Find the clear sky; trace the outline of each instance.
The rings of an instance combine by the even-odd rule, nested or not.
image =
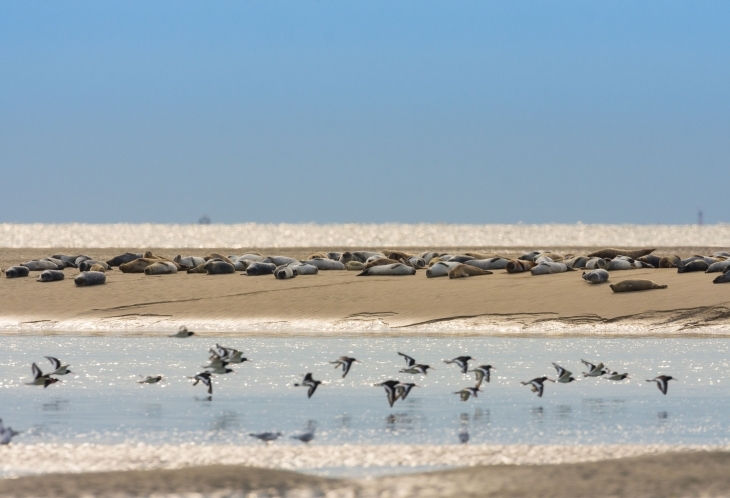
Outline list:
[[[0,222],[195,222],[205,213],[215,222],[382,222],[533,223],[556,222],[613,223],[694,223],[700,207],[707,223],[730,222],[730,1],[538,1],[315,1],[203,2],[129,1],[2,1],[0,14]]]

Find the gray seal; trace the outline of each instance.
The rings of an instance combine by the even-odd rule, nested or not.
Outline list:
[[[509,263],[509,259],[498,257],[487,259],[474,259],[466,261],[464,264],[479,268],[483,270],[501,270],[506,269],[507,264]]]
[[[607,248],[588,254],[588,257],[599,257],[605,259],[613,259],[619,256],[626,256],[633,259],[637,259],[650,254],[656,250],[655,248],[634,250],[610,248]]]
[[[461,278],[476,276],[489,275],[493,272],[478,267],[467,264],[460,264],[450,271],[448,275],[450,279]]]
[[[63,266],[61,267],[57,264],[51,261],[45,260],[34,260],[25,262],[20,265],[25,267],[32,271],[55,270],[63,269]]]
[[[75,277],[74,282],[77,286],[89,286],[105,284],[106,280],[106,274],[101,272],[88,271],[81,273]]]
[[[177,273],[177,267],[174,263],[167,261],[160,261],[147,266],[144,270],[145,275],[161,275]]]
[[[246,275],[251,276],[256,276],[273,274],[277,266],[271,263],[255,262],[247,267],[246,271]]]
[[[561,273],[569,271],[576,271],[572,268],[570,268],[561,262],[543,262],[532,268],[530,271],[533,276],[540,275]]]
[[[677,271],[679,273],[683,273],[699,271],[706,272],[709,268],[708,263],[703,259],[696,259],[686,264],[685,265],[683,261],[682,264],[678,266]]]
[[[116,256],[106,262],[107,265],[111,267],[117,266],[117,267],[121,265],[143,257],[142,253],[137,254],[128,252],[121,255]]]
[[[426,270],[426,274],[427,278],[443,277],[448,275],[450,271],[457,267],[461,263],[455,262],[451,262],[441,261],[434,264]]]
[[[281,266],[290,263],[299,261],[294,258],[283,256],[270,256],[263,260],[263,262],[268,263],[272,263],[276,266]]]
[[[274,272],[275,279],[287,279],[294,278],[298,275],[295,267],[285,266],[287,265],[283,265],[276,268]]]
[[[713,281],[713,283],[717,284],[722,283],[730,283],[730,271],[726,271],[721,275],[717,276]]]
[[[535,266],[534,261],[530,260],[521,260],[511,260],[507,263],[505,268],[508,273],[520,273],[528,271]]]
[[[726,268],[730,268],[730,260],[724,260],[726,261],[721,261],[711,264],[706,271],[706,273],[720,272],[724,272]]]
[[[616,284],[610,284],[612,291],[616,293],[621,292],[629,292],[656,289],[666,289],[668,285],[661,285],[649,280],[625,280]]]
[[[401,263],[396,263],[396,264],[376,266],[365,269],[356,276],[391,276],[412,275],[416,275],[416,269]]]
[[[8,268],[5,272],[7,278],[12,278],[27,277],[29,274],[29,268],[22,266],[15,266]]]
[[[78,266],[83,261],[92,259],[94,259],[86,255],[79,255],[76,259],[74,263]]]
[[[96,264],[97,264],[103,267],[105,271],[111,270],[111,267],[105,262],[94,260],[85,260],[78,265],[78,267],[81,272],[88,271]]]
[[[346,267],[344,263],[330,259],[322,258],[312,258],[314,259],[306,260],[302,261],[301,263],[317,267],[319,271],[320,270],[346,270]],[[296,259],[293,263],[300,263]]]
[[[220,274],[230,274],[235,273],[235,269],[234,265],[225,261],[217,260],[210,260],[206,263],[205,267],[207,274],[211,275]]]
[[[597,269],[587,272],[583,272],[582,278],[589,283],[594,284],[602,283],[607,282],[609,278],[609,274],[607,270],[603,269]]]
[[[64,280],[65,276],[64,271],[56,270],[44,270],[38,277],[37,281],[42,282],[47,282]]]
[[[55,254],[51,257],[55,259],[61,260],[70,265],[70,267],[76,267],[76,263],[75,262],[79,255],[75,256],[68,255],[62,254]]]
[[[285,266],[290,267],[296,271],[297,275],[314,275],[318,274],[319,270],[316,266],[300,263],[291,263]]]

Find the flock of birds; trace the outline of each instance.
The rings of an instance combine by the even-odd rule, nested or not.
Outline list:
[[[205,370],[189,378],[193,381],[192,386],[200,384],[206,386],[208,395],[212,397],[214,376],[233,373],[232,365],[242,364],[249,360],[238,349],[217,345],[209,350],[208,364],[203,366]],[[463,401],[478,397],[483,382],[490,382],[492,370],[497,369],[489,364],[480,365],[470,369],[470,362],[476,362],[475,357],[464,355],[443,362],[447,364],[453,364],[465,375],[472,371],[475,376],[475,384],[454,392]],[[55,357],[45,356],[53,368],[45,375],[35,361],[31,366],[33,377],[27,385],[47,387],[61,381],[58,377],[71,374],[70,365],[65,364]],[[555,379],[544,376],[534,378],[520,383],[529,387],[539,397],[543,396],[546,382],[568,384],[577,380],[571,371],[553,362],[556,373]],[[413,388],[419,387],[416,383],[390,379],[373,385],[384,388],[389,406],[392,407],[399,400],[406,400]],[[583,376],[603,379],[619,382],[629,378],[629,374],[612,371],[601,362],[596,364],[580,359],[587,369]],[[426,376],[433,366],[419,362],[413,357],[401,352],[396,353],[405,360],[405,366],[398,373]],[[323,382],[314,378],[313,373],[306,373],[301,381],[294,384],[295,387],[306,387],[307,397],[311,398]],[[346,377],[358,361],[355,357],[342,356],[329,363],[342,370],[342,378]],[[676,380],[672,376],[661,375],[646,381],[656,383],[659,390],[666,396],[669,380]],[[279,432],[264,432],[249,435],[268,443],[283,435]],[[8,444],[14,435],[19,434],[9,428],[4,430],[0,419],[0,444]],[[292,437],[307,443],[314,439],[315,427],[311,426],[306,432]],[[145,376],[137,382],[141,384],[156,384],[163,381],[162,375]],[[187,338],[196,334],[182,325],[176,334],[169,336],[176,338]],[[459,436],[462,441],[468,440],[468,434],[461,432]]]

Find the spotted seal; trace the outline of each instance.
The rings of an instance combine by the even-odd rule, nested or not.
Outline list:
[[[44,270],[37,279],[37,281],[42,282],[48,282],[64,280],[65,276],[64,272],[59,270]]]
[[[256,276],[272,274],[277,266],[271,263],[258,262],[254,262],[247,267],[245,274],[249,276]]]
[[[361,271],[363,270],[365,265],[362,262],[358,261],[351,260],[346,263],[345,266],[348,271]]]
[[[677,273],[683,273],[700,271],[705,272],[709,269],[708,263],[703,259],[696,259],[686,264],[683,263],[677,267]]]
[[[730,282],[730,271],[726,270],[724,273],[716,277],[713,281],[713,283],[717,284],[722,283],[726,283]]]
[[[88,286],[101,285],[106,283],[106,277],[105,273],[99,272],[86,271],[81,273],[75,277],[74,282],[77,286]]]
[[[166,261],[158,261],[146,267],[144,270],[145,275],[159,275],[172,274],[177,273],[178,270],[176,265],[172,262]]]
[[[668,285],[660,285],[650,280],[625,280],[615,284],[609,284],[614,293],[623,292],[629,292],[656,289],[666,289]]]
[[[5,272],[6,278],[14,278],[27,277],[29,274],[29,268],[22,266],[14,266],[6,269]]]
[[[426,274],[427,278],[431,278],[447,276],[451,270],[452,270],[462,263],[454,262],[441,261],[436,263],[426,270]]]
[[[726,260],[717,262],[710,265],[706,271],[706,273],[723,272],[726,268],[730,267],[730,259]]]
[[[28,268],[29,271],[58,270],[64,269],[63,267],[59,267],[59,265],[51,261],[45,260],[32,260],[27,262],[21,263],[20,267],[21,266]]]
[[[582,277],[587,283],[595,284],[607,282],[609,278],[609,274],[607,270],[603,269],[598,269],[586,272],[583,272]]]

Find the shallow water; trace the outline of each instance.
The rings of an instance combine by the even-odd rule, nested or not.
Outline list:
[[[275,444],[301,444],[287,437],[314,423],[317,428],[315,444],[368,443],[381,444],[456,443],[460,428],[469,431],[471,443],[584,444],[728,444],[730,440],[730,387],[728,351],[729,339],[469,338],[224,338],[223,345],[240,349],[253,361],[234,366],[236,373],[215,377],[213,399],[209,399],[202,384],[193,388],[188,377],[200,372],[215,339],[60,337],[5,337],[0,337],[0,415],[6,424],[25,431],[17,442],[182,443],[261,444],[248,436],[249,432],[280,431],[286,435]],[[567,385],[547,383],[544,398],[539,398],[518,382],[556,373],[550,363],[554,361],[578,374],[583,370],[580,358],[600,361],[620,372],[629,372],[632,378],[621,383],[589,378]],[[442,360],[467,353],[498,368],[478,399],[461,402],[453,392],[473,384],[473,374],[463,376],[455,365],[445,365]],[[45,371],[51,366],[42,356],[53,355],[72,365],[74,373],[48,388],[24,385],[29,379],[34,360]],[[416,382],[420,387],[390,409],[383,389],[372,384],[391,378]],[[395,351],[402,351],[435,368],[427,377],[397,373],[405,364]],[[327,362],[347,354],[360,360],[345,379]],[[309,400],[305,388],[292,386],[308,371],[325,382]],[[644,380],[665,373],[677,378],[665,396]],[[139,375],[162,374],[167,381],[157,385],[138,385]]]

